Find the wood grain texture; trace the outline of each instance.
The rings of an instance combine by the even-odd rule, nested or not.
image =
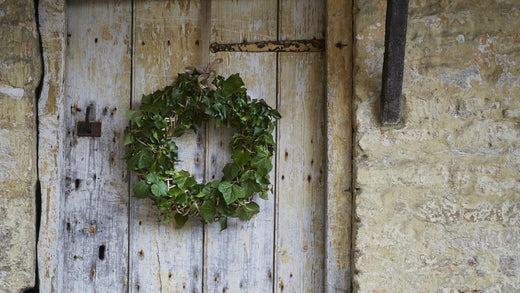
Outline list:
[[[141,96],[169,84],[184,67],[201,63],[201,1],[134,1],[119,1],[115,4],[102,1],[82,2],[78,0],[68,2],[69,33],[67,55],[65,60],[65,23],[48,22],[49,26],[42,25],[42,41],[52,52],[44,56],[55,62],[45,62],[46,77],[39,106],[40,130],[47,137],[40,137],[40,175],[42,180],[43,210],[39,249],[40,280],[43,292],[105,292],[272,292],[343,292],[349,288],[350,160],[350,77],[351,51],[335,44],[349,44],[351,4],[330,0],[327,7],[320,1],[280,0],[280,17],[277,25],[277,1],[242,1],[220,0],[212,4],[210,40],[224,43],[269,40],[324,39],[325,13],[328,19],[327,53],[220,53],[210,55],[211,59],[224,58],[218,72],[226,76],[238,72],[243,77],[250,96],[265,99],[271,105],[277,105],[283,117],[277,128],[278,151],[274,170],[271,174],[275,192],[268,201],[257,200],[262,211],[251,221],[230,220],[228,229],[220,233],[219,224],[203,225],[197,220],[190,220],[182,230],[161,222],[159,213],[150,201],[127,197],[129,176],[124,165],[121,135],[128,122],[123,113],[131,106],[138,109]],[[195,134],[187,134],[178,140],[181,163],[177,166],[190,171],[199,180],[220,179],[222,168],[230,158],[228,143],[233,131],[229,129],[216,129],[210,124]],[[84,119],[86,107],[94,103],[96,118],[103,122],[102,138],[75,138],[75,121]],[[65,17],[64,2],[42,0],[39,7],[46,7],[48,15]],[[104,260],[100,259],[99,248],[105,244]],[[68,95],[66,107],[63,98],[65,89]],[[134,61],[130,77],[130,57]],[[130,95],[130,78],[133,84]]]
[[[279,109],[283,117],[278,126],[278,148],[280,152],[277,162],[277,199],[276,266],[276,292],[323,292],[324,288],[325,211],[326,161],[325,151],[326,143],[326,129],[324,79],[324,55],[320,53],[285,53],[280,55],[280,89]],[[280,5],[280,39],[302,39],[323,38],[325,15],[324,3],[320,1],[284,1]]]
[[[67,6],[67,18],[68,38],[65,88],[67,97],[66,120],[64,187],[60,209],[60,228],[62,235],[64,260],[60,270],[62,275],[62,292],[88,292],[103,291],[110,287],[112,292],[122,292],[127,290],[128,278],[128,175],[124,161],[120,160],[124,153],[122,137],[126,124],[125,112],[129,107],[130,83],[131,74],[130,43],[131,3],[111,1],[68,1]],[[90,119],[103,122],[102,136],[98,138],[78,138],[76,132],[76,122],[85,119],[86,108],[92,104]]]
[[[147,199],[131,198],[130,237],[130,292],[202,292],[203,227],[199,220],[190,219],[182,229],[177,229],[174,223],[162,223],[157,207]],[[136,1],[134,15],[135,28],[133,61],[134,83],[133,109],[138,109],[142,95],[150,93],[171,83],[186,66],[201,64],[201,58],[199,17],[200,13],[200,1]],[[197,133],[190,132],[177,140],[180,162],[177,167],[190,171],[200,183],[204,177],[204,128]]]
[[[65,135],[65,125],[64,120],[65,114],[64,93],[66,34],[65,1],[41,0],[38,5],[40,27],[39,27],[43,50],[44,70],[44,77],[41,94],[38,103],[39,139],[38,159],[39,175],[41,190],[41,208],[40,229],[38,247],[38,254],[39,282],[40,292],[61,292],[61,276],[58,272],[59,264],[63,261],[62,244],[60,237],[60,226],[59,209],[63,185],[61,181],[63,172]]]
[[[352,51],[353,47],[352,40],[352,1],[328,0],[327,5],[327,40],[326,44],[327,86],[327,184],[326,267],[326,273],[325,292],[350,292],[350,268],[352,199],[351,195],[352,121]]]
[[[260,206],[260,213],[250,221],[243,221],[236,219],[228,219],[228,230],[221,231],[218,224],[207,225],[205,236],[205,292],[271,292],[273,285],[273,253],[274,199],[270,193],[270,201],[254,198]],[[264,1],[220,1],[212,6],[213,41],[228,42],[246,39],[264,40],[276,37],[276,0]],[[215,58],[221,58],[225,61],[220,67],[219,73],[226,77],[234,73],[240,73],[252,98],[262,98],[272,106],[276,106],[276,54],[219,53],[211,56]],[[229,145],[233,130],[224,128],[216,129],[210,127],[207,148],[207,180],[219,179],[222,175],[222,167],[231,160]],[[270,175],[274,183],[274,171]]]

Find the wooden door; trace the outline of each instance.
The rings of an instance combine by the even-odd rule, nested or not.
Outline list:
[[[129,109],[138,109],[141,96],[170,84],[184,67],[202,63],[201,17],[206,12],[201,1],[154,1],[150,0],[120,1],[91,1],[71,0],[66,3],[67,40],[65,54],[66,73],[64,78],[66,129],[63,164],[63,173],[57,181],[62,185],[55,218],[46,218],[56,222],[58,244],[39,249],[45,254],[52,250],[60,250],[59,259],[42,263],[55,269],[41,273],[44,292],[92,292],[324,292],[326,287],[343,292],[347,285],[347,264],[332,265],[326,260],[330,230],[327,225],[327,181],[327,155],[332,152],[327,146],[327,128],[330,123],[327,113],[325,52],[274,53],[224,52],[209,55],[210,59],[223,58],[219,73],[226,76],[238,72],[244,80],[250,97],[264,99],[283,115],[276,129],[277,148],[271,178],[274,185],[268,201],[257,199],[262,212],[248,222],[230,219],[227,230],[221,231],[218,224],[204,225],[196,220],[190,220],[182,229],[163,223],[155,206],[148,200],[131,197],[134,178],[126,169],[123,157],[122,135],[128,123],[124,113]],[[274,0],[248,1],[214,0],[211,4],[209,27],[211,42],[232,43],[245,41],[325,39],[325,2],[312,0]],[[220,178],[222,168],[230,158],[228,147],[231,131],[209,123],[202,129],[179,139],[181,167],[190,171],[199,181]],[[86,117],[88,110],[90,119],[102,122],[101,137],[78,137],[76,123]],[[327,272],[332,266],[335,271],[326,281]],[[337,249],[348,248],[347,244],[335,245]],[[46,222],[42,229],[53,227]]]

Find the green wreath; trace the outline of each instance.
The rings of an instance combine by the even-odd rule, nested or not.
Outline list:
[[[259,206],[252,200],[256,193],[260,198],[267,199],[267,192],[271,187],[269,173],[272,169],[272,160],[275,144],[272,134],[277,120],[282,117],[263,100],[252,100],[248,95],[242,79],[238,74],[234,74],[225,79],[210,68],[196,67],[188,67],[184,73],[179,73],[173,84],[148,95],[143,95],[140,107],[140,114],[132,110],[127,112],[128,119],[132,121],[132,126],[126,129],[124,138],[125,158],[129,169],[137,173],[139,180],[134,187],[134,195],[138,197],[149,197],[157,205],[165,221],[169,221],[174,218],[178,226],[182,227],[189,217],[200,217],[206,224],[219,220],[222,229],[226,229],[228,216],[248,220],[259,212]],[[213,119],[217,127],[224,125],[234,128],[235,132],[230,143],[232,162],[225,165],[222,179],[208,182],[198,183],[188,171],[176,169],[175,163],[178,159],[178,148],[172,138],[180,137],[190,129],[195,131],[204,123]]]

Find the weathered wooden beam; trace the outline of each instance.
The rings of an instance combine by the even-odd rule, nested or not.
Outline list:
[[[222,52],[319,52],[324,51],[325,45],[325,41],[321,39],[313,39],[311,40],[297,40],[275,41],[244,42],[240,43],[233,43],[223,44],[214,42],[210,46],[211,53]]]
[[[327,128],[326,135],[327,140],[326,205],[325,277],[325,283],[324,293],[341,293],[352,292],[351,283],[351,260],[353,199],[352,194],[352,161],[353,97],[352,87],[353,77],[353,48],[352,44],[353,32],[353,0],[327,0],[326,17],[326,73]]]
[[[382,123],[387,125],[392,124],[396,124],[401,121],[402,91],[403,74],[405,50],[407,22],[408,8],[408,0],[387,0],[387,8],[385,36],[385,48],[383,68],[382,87]]]

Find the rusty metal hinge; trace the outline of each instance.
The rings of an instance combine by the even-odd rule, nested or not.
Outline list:
[[[325,41],[322,39],[313,39],[311,40],[297,40],[275,41],[241,42],[243,43],[231,43],[223,44],[214,42],[210,46],[211,53],[222,52],[320,52],[325,50]]]

